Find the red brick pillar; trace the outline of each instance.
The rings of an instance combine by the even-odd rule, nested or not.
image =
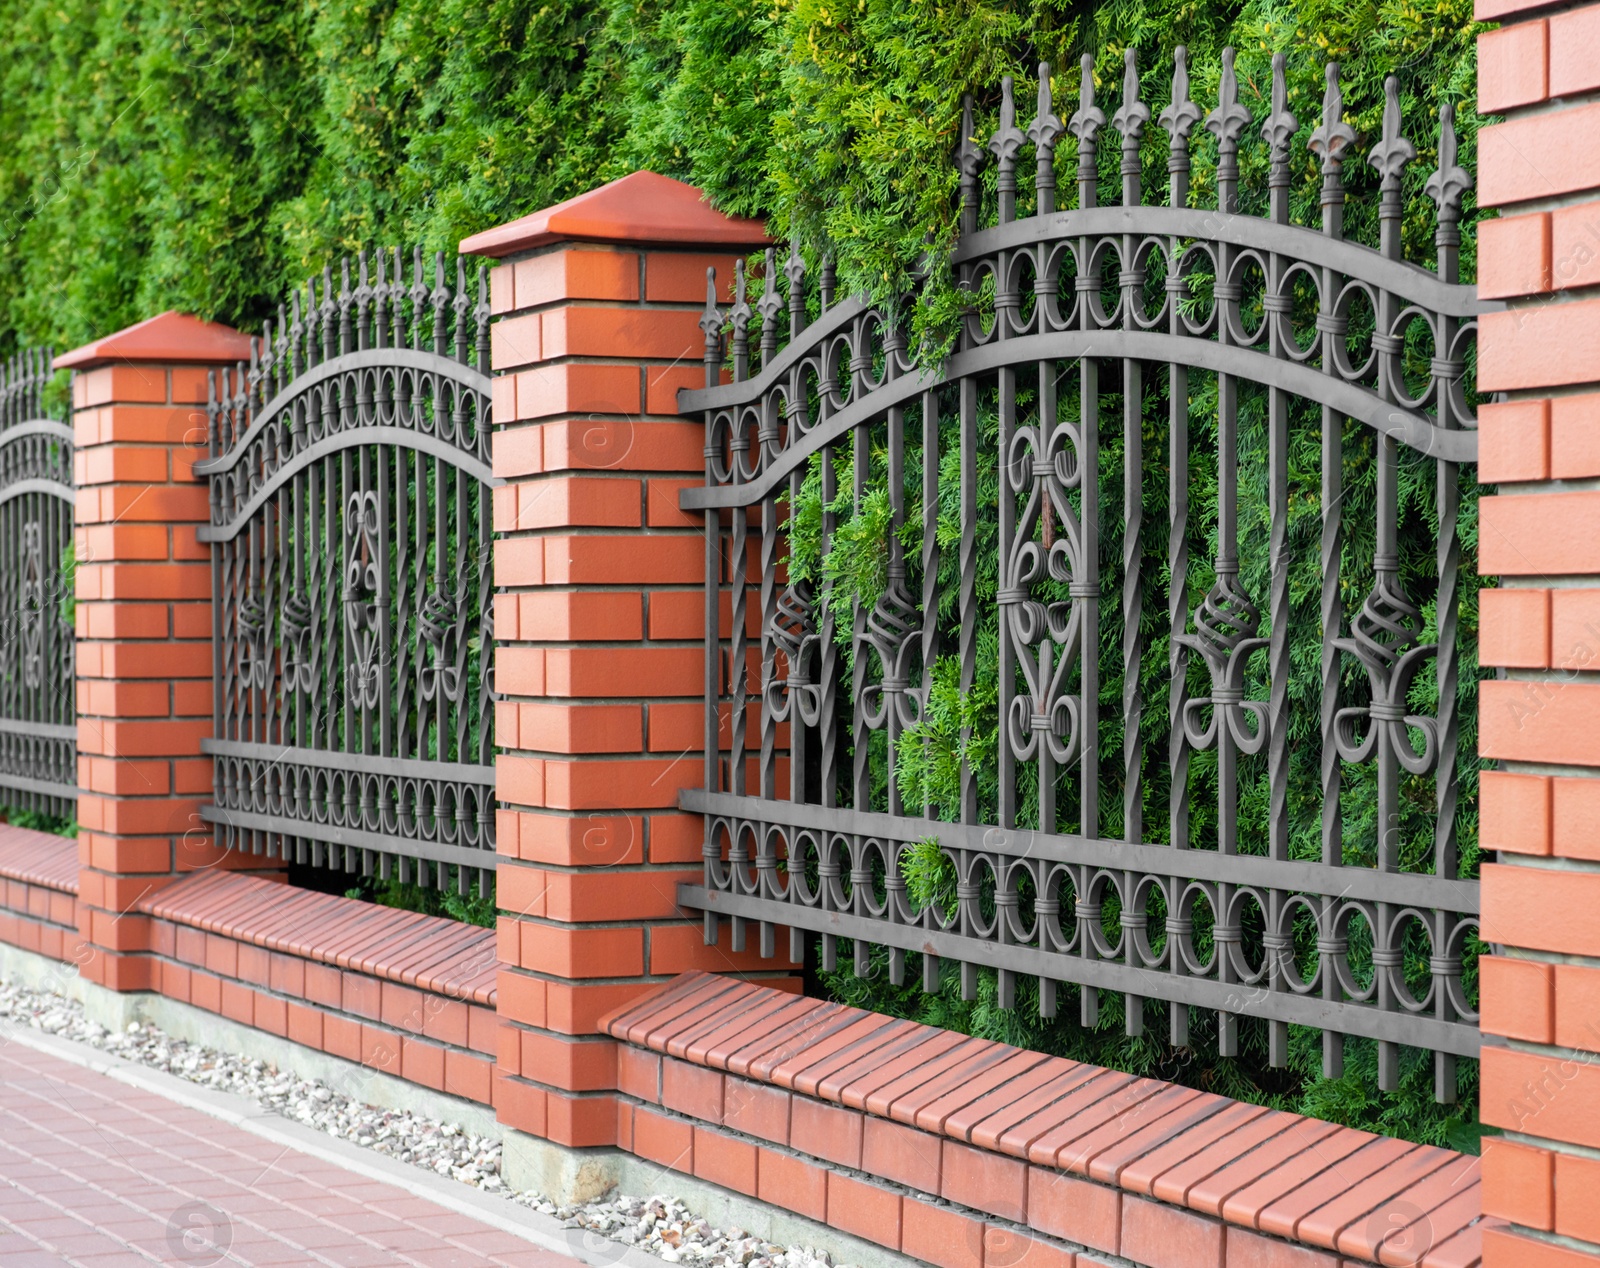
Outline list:
[[[494,472],[506,482],[495,492],[496,663],[499,820],[500,1047],[495,1094],[498,1114],[512,1129],[567,1146],[609,1146],[615,1139],[616,1052],[596,1021],[648,985],[689,969],[781,974],[786,964],[703,944],[699,924],[677,913],[675,886],[700,875],[701,820],[674,810],[678,792],[702,779],[702,521],[678,510],[678,494],[703,473],[702,425],[676,414],[676,391],[703,384],[701,315],[709,266],[727,283],[736,256],[766,242],[760,223],[731,220],[705,205],[696,189],[651,173],[637,173],[579,198],[464,241],[462,251],[493,257]]]
[[[192,465],[205,456],[208,370],[249,356],[248,338],[229,328],[169,312],[60,357],[54,365],[72,369],[76,475],[76,656],[79,770],[80,933],[87,945],[84,975],[116,990],[152,989],[148,919],[132,913],[138,901],[188,869],[215,863],[215,853],[197,811],[212,789],[210,761],[200,754],[200,740],[211,733],[212,630],[209,549],[196,541],[196,526],[208,520],[207,490]]]
[[[1480,225],[1480,292],[1507,301],[1507,311],[1485,316],[1480,333],[1479,388],[1508,398],[1482,409],[1481,478],[1499,489],[1481,503],[1480,564],[1499,586],[1481,593],[1481,658],[1501,675],[1481,686],[1480,753],[1499,767],[1482,775],[1482,843],[1499,854],[1483,867],[1483,936],[1502,952],[1482,962],[1482,1119],[1506,1133],[1485,1143],[1484,1209],[1512,1226],[1485,1232],[1484,1268],[1569,1268],[1600,1263],[1600,674],[1600,357],[1600,102],[1600,5],[1555,9],[1521,0],[1478,0],[1477,15],[1504,25],[1480,38],[1479,110],[1507,117],[1479,134],[1479,197],[1501,215]]]

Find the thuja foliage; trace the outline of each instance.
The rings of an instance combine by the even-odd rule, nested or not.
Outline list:
[[[1432,158],[1430,120],[1442,100],[1456,101],[1465,162],[1475,153],[1473,25],[1469,0],[1239,0],[1210,6],[1184,0],[430,0],[0,0],[7,37],[0,68],[0,354],[20,344],[75,345],[171,307],[255,329],[281,297],[336,254],[370,244],[417,241],[433,249],[644,166],[693,182],[727,212],[768,216],[776,232],[834,252],[844,289],[898,295],[931,245],[936,262],[954,238],[955,147],[961,94],[974,92],[987,127],[1004,73],[1027,80],[1040,59],[1057,66],[1057,101],[1072,101],[1077,56],[1091,51],[1104,93],[1116,92],[1124,47],[1140,49],[1147,100],[1164,101],[1171,47],[1189,45],[1196,101],[1214,100],[1220,47],[1237,45],[1246,103],[1256,108],[1272,52],[1288,55],[1292,105],[1306,132],[1314,125],[1324,59],[1342,62],[1350,119],[1364,138],[1376,133],[1383,75],[1395,72],[1420,156],[1410,183],[1417,187]],[[1362,171],[1352,170],[1352,228],[1370,224],[1375,203]],[[1408,253],[1425,258],[1427,230],[1418,213],[1407,222]],[[930,298],[948,294],[948,277],[935,267],[921,284]],[[1207,198],[1205,138],[1197,146],[1196,198]],[[1296,216],[1315,216],[1311,193],[1302,191]]]
[[[479,893],[474,884],[466,894],[459,893],[457,867],[449,867],[446,888],[425,887],[413,882],[403,882],[394,877],[385,880],[374,877],[363,877],[358,884],[344,891],[345,896],[399,909],[448,918],[486,928],[495,928],[497,911],[493,890],[486,896]]]

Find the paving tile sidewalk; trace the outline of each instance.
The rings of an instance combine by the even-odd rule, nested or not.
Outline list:
[[[16,1043],[0,1045],[0,1264],[6,1268],[69,1265],[86,1268],[310,1265],[349,1268],[576,1268],[577,1261],[405,1191],[253,1134],[166,1098]]]

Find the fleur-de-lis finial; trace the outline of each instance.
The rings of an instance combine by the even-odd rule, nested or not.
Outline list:
[[[1081,58],[1080,93],[1079,107],[1070,118],[1067,128],[1080,143],[1080,155],[1085,148],[1092,154],[1098,132],[1106,123],[1106,115],[1096,104],[1093,71],[1093,57],[1087,53]]]
[[[1225,47],[1222,52],[1222,69],[1218,107],[1206,117],[1205,128],[1216,136],[1223,154],[1230,155],[1236,151],[1238,139],[1243,129],[1252,121],[1253,115],[1238,99],[1238,87],[1235,66],[1235,50],[1231,47]]]
[[[763,334],[774,328],[774,322],[777,315],[782,309],[782,301],[776,289],[776,261],[775,248],[766,248],[765,255],[763,292],[755,307],[763,323]]]
[[[972,97],[969,95],[963,98],[963,110],[961,124],[961,136],[957,151],[958,165],[963,178],[974,181],[981,170],[984,161],[983,152],[977,144],[974,135],[975,129]]]
[[[1286,171],[1289,155],[1289,145],[1299,126],[1297,118],[1287,107],[1287,94],[1284,53],[1276,53],[1272,60],[1272,110],[1262,127],[1262,137],[1269,144],[1272,168]]]
[[[1048,214],[1054,210],[1055,175],[1054,170],[1054,150],[1057,141],[1064,131],[1062,121],[1054,114],[1050,78],[1050,66],[1048,62],[1040,62],[1036,114],[1026,133],[1028,140],[1034,144],[1036,155],[1036,190],[1038,194],[1038,214]]]
[[[1171,89],[1171,102],[1158,116],[1159,125],[1168,132],[1174,145],[1181,140],[1186,142],[1194,126],[1201,119],[1201,112],[1198,106],[1189,99],[1189,78],[1186,46],[1178,45],[1174,50],[1174,67]]]
[[[1385,103],[1381,141],[1371,151],[1368,162],[1381,174],[1383,189],[1397,189],[1404,167],[1416,157],[1415,146],[1401,134],[1402,121],[1397,78],[1390,76],[1385,81]]]
[[[1010,170],[1020,149],[1026,138],[1023,132],[1016,126],[1012,76],[1005,76],[1002,81],[1002,97],[999,126],[989,143],[989,150],[996,156],[1002,174]]]
[[[1458,215],[1462,199],[1473,184],[1471,173],[1457,164],[1457,139],[1454,124],[1454,105],[1445,102],[1440,109],[1441,127],[1438,154],[1438,167],[1429,177],[1425,186],[1425,193],[1437,206],[1441,219],[1453,219]]]
[[[708,267],[706,275],[706,304],[699,325],[706,337],[708,348],[714,343],[720,346],[724,317],[717,304],[715,268]]]
[[[1111,119],[1111,124],[1122,136],[1124,150],[1137,149],[1137,143],[1151,117],[1150,108],[1139,99],[1140,89],[1136,58],[1136,50],[1131,46],[1124,51],[1123,101]]]
[[[1013,219],[1015,208],[1015,160],[1026,138],[1016,125],[1012,78],[1006,75],[1002,82],[1002,98],[999,126],[988,147],[998,160],[997,193],[999,197],[999,217],[1002,223]]]
[[[1036,116],[1027,129],[1026,136],[1040,151],[1051,152],[1065,129],[1061,120],[1054,114],[1050,81],[1050,64],[1042,61],[1039,65],[1039,85],[1037,99]]]
[[[1354,144],[1356,137],[1353,128],[1343,120],[1343,102],[1338,63],[1329,61],[1325,69],[1326,84],[1320,125],[1312,134],[1308,143],[1309,151],[1320,157],[1323,173],[1337,172],[1342,162],[1344,151]]]
[[[803,280],[806,273],[806,266],[798,248],[798,240],[791,238],[791,252],[784,266],[784,273],[788,283],[788,302],[790,318],[790,337],[794,338],[805,323],[805,310]]]
[[[705,382],[708,387],[717,384],[722,364],[722,332],[724,317],[717,305],[716,284],[716,272],[714,267],[707,267],[706,305],[698,324],[705,336]]]

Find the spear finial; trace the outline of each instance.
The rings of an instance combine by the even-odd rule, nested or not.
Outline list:
[[[1272,169],[1283,168],[1286,179],[1290,143],[1299,126],[1298,121],[1287,105],[1286,60],[1284,53],[1276,53],[1272,60],[1272,87],[1271,91],[1272,109],[1262,128],[1262,137],[1269,144]]]
[[[1140,140],[1151,117],[1150,107],[1140,100],[1140,88],[1135,49],[1131,46],[1124,51],[1123,101],[1110,122],[1122,137],[1121,158],[1121,174],[1123,178],[1123,203],[1130,206],[1140,200],[1140,179],[1142,171],[1139,155]]]
[[[1111,119],[1112,126],[1121,134],[1125,152],[1132,141],[1134,150],[1151,117],[1150,107],[1141,101],[1136,49],[1130,46],[1124,53],[1123,101]]]
[[[1338,63],[1330,61],[1325,68],[1326,84],[1319,127],[1310,136],[1308,143],[1309,150],[1320,158],[1323,174],[1338,173],[1346,149],[1353,145],[1356,140],[1354,130],[1343,119],[1343,102]]]
[[[1238,139],[1243,130],[1252,120],[1252,113],[1238,99],[1238,87],[1235,66],[1235,49],[1226,46],[1222,52],[1222,72],[1219,91],[1219,105],[1206,118],[1205,125],[1218,139],[1220,145],[1231,152],[1236,151]]]

